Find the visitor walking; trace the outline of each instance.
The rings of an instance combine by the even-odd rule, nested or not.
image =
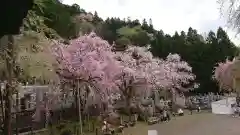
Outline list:
[[[200,105],[197,105],[197,112],[200,112],[201,110],[201,109]]]
[[[164,106],[163,113],[162,121],[165,122],[170,120],[170,115],[165,107]]]
[[[239,115],[239,111],[237,107],[237,104],[235,104],[231,105],[232,108],[234,113],[233,114],[233,115],[231,116],[236,117]]]
[[[193,112],[193,103],[191,98],[189,98],[188,101],[188,108],[190,112],[191,116]]]

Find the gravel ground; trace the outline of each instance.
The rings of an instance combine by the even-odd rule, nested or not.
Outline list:
[[[152,125],[153,126],[148,126],[145,124],[138,124],[134,127],[125,129],[123,134],[126,135],[147,135],[147,131],[150,130],[156,130],[158,131],[158,135],[240,135],[240,118],[234,118],[230,116],[224,115],[216,115],[209,113],[201,113],[197,114],[189,115],[187,114],[182,117],[173,118],[170,122]]]

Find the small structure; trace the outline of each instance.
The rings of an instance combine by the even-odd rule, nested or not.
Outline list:
[[[234,108],[233,110],[232,105],[236,103],[236,98],[234,97],[228,97],[228,98],[213,102],[212,101],[211,107],[212,105],[212,113],[217,114],[234,114]]]

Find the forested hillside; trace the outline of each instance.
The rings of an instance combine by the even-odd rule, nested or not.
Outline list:
[[[197,91],[200,92],[217,91],[218,89],[217,85],[212,79],[212,72],[215,65],[219,62],[224,61],[228,58],[231,59],[238,54],[239,50],[230,40],[226,32],[221,28],[218,29],[216,33],[211,30],[205,37],[197,32],[195,29],[190,27],[187,32],[176,33],[172,36],[165,33],[161,30],[154,29],[150,19],[148,22],[145,20],[134,20],[126,19],[122,20],[118,18],[109,18],[105,20],[98,16],[97,12],[93,13],[89,13],[76,4],[70,6],[62,4],[56,0],[35,0],[35,4],[33,10],[29,11],[28,16],[24,21],[24,24],[22,28],[22,32],[33,31],[43,34],[48,38],[53,39],[60,39],[66,42],[70,39],[72,39],[80,35],[86,34],[94,31],[101,37],[106,40],[111,44],[113,44],[116,51],[122,51],[129,45],[142,46],[151,45],[150,49],[154,56],[164,58],[170,53],[177,53],[193,67],[193,72],[196,76],[197,82],[201,84]]]

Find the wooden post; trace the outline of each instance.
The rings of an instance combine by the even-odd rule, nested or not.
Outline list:
[[[155,116],[155,107],[154,100],[152,100],[152,103],[153,115],[152,117]]]
[[[123,118],[121,114],[120,117],[120,125],[123,125]]]
[[[236,78],[234,78],[233,81],[233,90],[234,88],[236,92],[237,91],[236,88]]]
[[[44,102],[45,113],[44,111],[45,117],[45,128],[49,127],[48,126],[48,112],[46,110],[47,106],[47,102],[46,104],[47,100],[46,93],[44,93],[44,100],[43,98]]]
[[[90,117],[88,113],[87,116],[88,129],[89,133],[91,130],[91,128]]]
[[[96,128],[95,131],[96,135],[98,135],[98,128]]]

